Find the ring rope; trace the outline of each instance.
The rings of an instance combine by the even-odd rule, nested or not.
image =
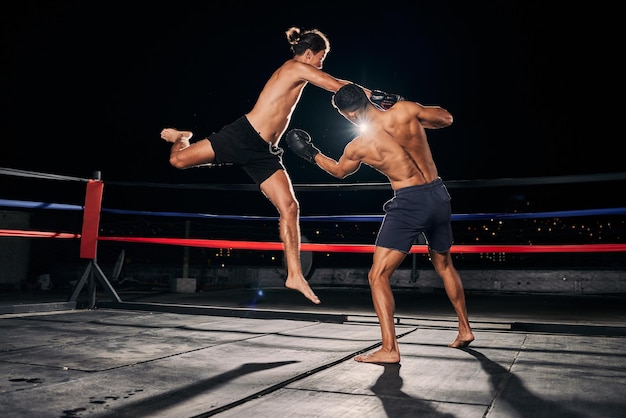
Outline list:
[[[626,251],[626,244],[582,244],[580,245],[452,245],[451,252],[605,252]],[[490,187],[520,185],[536,185],[565,183],[622,180],[626,180],[626,173],[605,173],[607,174],[531,178],[461,181],[446,181],[450,188],[460,187]],[[99,241],[124,241],[200,247],[264,250],[283,250],[283,244],[278,242],[263,242],[219,240],[129,237],[94,237]],[[511,219],[626,214],[626,208],[607,208],[601,209],[558,211],[535,213],[499,213],[453,214],[451,220]],[[182,212],[160,212],[134,211],[100,208],[102,212],[125,214],[137,214],[145,216],[167,216],[246,220],[279,220],[277,216],[242,216],[186,213]],[[108,184],[127,186],[236,190],[259,190],[255,185],[209,185],[112,182]],[[323,252],[337,251],[346,252],[374,252],[375,245],[347,244],[324,244],[302,243],[301,250]],[[372,183],[350,184],[336,183],[338,184],[324,184],[294,185],[295,190],[324,190],[344,188],[367,190],[391,189],[389,183]],[[0,206],[28,208],[32,209],[85,210],[85,206],[0,199]],[[81,234],[53,232],[0,229],[0,236],[35,238],[82,238]],[[336,216],[301,216],[301,221],[336,221],[381,222],[385,215],[340,215]],[[87,179],[10,169],[0,167],[0,174],[56,180],[77,181],[90,183],[93,179]],[[428,253],[427,245],[415,245],[411,248],[410,253]]]
[[[592,216],[603,215],[617,215],[626,214],[626,207],[619,208],[609,208],[540,212],[512,213],[487,213],[465,214],[452,214],[452,221],[465,221],[491,219],[518,219],[560,217]],[[176,212],[163,212],[141,211],[101,208],[102,212],[117,214],[172,217],[199,218],[237,220],[257,220],[270,221],[279,220],[277,216],[224,215],[200,213]],[[332,222],[336,221],[359,222],[382,222],[384,215],[313,215],[313,216],[300,216],[300,221]],[[83,210],[84,206],[76,205],[0,199],[0,206],[37,209],[72,210],[78,211]]]

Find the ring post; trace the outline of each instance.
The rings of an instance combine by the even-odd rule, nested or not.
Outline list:
[[[91,309],[95,308],[96,300],[96,278],[98,279],[109,296],[116,302],[121,303],[120,298],[97,263],[97,247],[99,224],[103,191],[103,183],[101,179],[101,173],[98,171],[94,173],[94,179],[88,181],[86,192],[82,230],[80,248],[80,257],[90,260],[80,280],[77,284],[69,300],[71,302],[75,302],[88,279],[89,281],[89,301],[88,308]]]

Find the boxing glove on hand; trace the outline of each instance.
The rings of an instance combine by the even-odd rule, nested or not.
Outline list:
[[[315,157],[320,151],[311,142],[311,137],[306,131],[299,129],[292,129],[286,134],[285,139],[289,148],[297,155],[315,165]]]
[[[385,92],[381,90],[376,89],[371,91],[370,101],[375,105],[382,110],[387,110],[399,101],[403,101],[406,99],[402,96],[397,94],[390,94]]]

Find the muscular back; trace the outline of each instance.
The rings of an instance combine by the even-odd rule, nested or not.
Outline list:
[[[397,103],[387,111],[370,111],[371,120],[367,130],[348,144],[344,151],[344,157],[350,160],[358,160],[376,169],[388,177],[394,189],[431,182],[438,178],[438,172],[432,156],[423,124],[435,127],[440,121],[440,116],[431,113],[440,111],[436,108],[428,108],[409,101]]]

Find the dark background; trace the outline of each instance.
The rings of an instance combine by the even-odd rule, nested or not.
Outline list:
[[[330,75],[399,94],[423,104],[442,105],[454,115],[454,125],[428,134],[439,173],[449,186],[454,214],[529,212],[527,219],[517,221],[453,222],[456,244],[527,244],[620,243],[625,238],[624,216],[534,218],[533,212],[626,207],[625,181],[597,181],[604,174],[626,174],[622,149],[623,93],[623,24],[618,3],[604,1],[579,4],[538,1],[320,2],[216,2],[180,0],[173,2],[7,0],[1,4],[0,47],[0,168],[61,176],[61,180],[0,175],[0,198],[84,205],[85,182],[63,180],[65,176],[87,179],[99,171],[105,183],[103,208],[141,211],[132,215],[102,212],[100,236],[182,237],[187,235],[207,239],[278,240],[276,221],[231,221],[152,215],[155,211],[277,217],[274,207],[257,191],[233,186],[253,186],[241,169],[231,167],[176,170],[168,164],[169,145],[158,136],[163,127],[195,130],[197,138],[212,133],[250,110],[269,75],[292,55],[284,33],[289,27],[318,28],[328,35],[332,47],[323,67]],[[331,93],[307,85],[290,125],[309,131],[319,149],[336,158],[355,132],[330,104]],[[462,268],[610,268],[624,266],[623,253],[507,255],[506,260],[461,253],[455,259]],[[340,189],[322,192],[296,187],[302,215],[380,214],[391,190]],[[56,287],[82,273],[77,240],[32,240],[31,281],[51,270]],[[127,268],[182,261],[184,248],[100,242],[99,262],[110,267],[125,249]],[[302,222],[302,234],[313,242],[373,243],[379,223]],[[295,185],[384,183],[387,179],[367,166],[345,180],[337,180],[285,150],[284,161]],[[193,265],[282,265],[281,252],[235,251],[227,256],[204,248],[192,248],[189,256]],[[82,211],[31,210],[30,229],[80,233]],[[316,255],[315,265],[369,266],[371,255]],[[499,187],[480,187],[484,182],[503,180]],[[561,177],[578,179],[554,183],[549,180]],[[428,259],[420,257],[419,266],[429,266]]]
[[[213,132],[250,110],[267,77],[291,55],[284,31],[290,27],[317,28],[328,34],[332,46],[323,69],[332,75],[396,93],[424,104],[440,104],[455,116],[452,127],[428,133],[441,176],[447,181],[616,173],[625,171],[619,136],[622,101],[621,27],[616,7],[597,2],[580,6],[550,6],[538,1],[513,1],[377,3],[367,6],[362,2],[260,2],[256,5],[179,1],[162,4],[110,1],[13,1],[3,2],[2,49],[2,141],[0,167],[89,178],[99,170],[105,182],[148,182],[182,184],[252,184],[249,178],[238,168],[176,170],[168,165],[169,145],[159,138],[160,129],[169,126],[194,130],[199,137]],[[308,130],[322,151],[337,158],[346,142],[354,135],[351,125],[330,106],[330,93],[307,85],[290,125]],[[208,201],[237,201],[235,194],[197,191],[166,199],[152,189],[150,198],[141,198],[140,188],[108,188],[106,204],[152,210],[159,208],[183,209],[183,201],[200,212],[220,209]],[[621,189],[608,182],[550,188],[537,199],[552,199],[551,210],[624,205]],[[348,194],[330,195],[301,193],[303,214],[372,212],[366,203],[372,201],[378,210],[385,196]],[[344,181],[337,180],[286,151],[284,160],[294,184],[385,182],[385,177],[366,167]],[[456,210],[511,210],[511,194],[523,200],[528,190],[500,195],[492,190],[452,193]],[[64,201],[61,194],[47,195],[53,187],[47,182],[25,180],[20,188],[3,179],[5,197],[31,194],[30,200]],[[221,208],[236,213],[274,211],[268,202],[249,207],[238,203]]]

